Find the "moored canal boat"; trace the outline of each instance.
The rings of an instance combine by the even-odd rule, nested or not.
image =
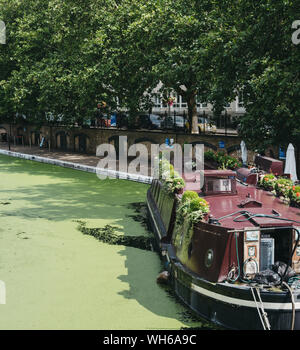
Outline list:
[[[300,247],[299,242],[300,210],[287,205],[270,193],[238,180],[235,171],[221,170],[204,170],[204,188],[189,191],[194,185],[193,181],[186,182],[183,194],[173,194],[165,190],[162,182],[154,179],[147,195],[147,202],[150,220],[169,279],[178,297],[199,315],[219,325],[231,329],[257,330],[262,329],[281,330],[300,329]],[[192,223],[180,216],[179,208],[184,197],[188,197],[191,191],[209,204],[209,214],[204,214],[202,220]]]

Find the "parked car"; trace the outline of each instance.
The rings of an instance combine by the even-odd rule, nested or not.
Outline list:
[[[217,129],[216,125],[208,120],[207,118],[202,117],[198,117],[198,124],[199,132],[205,132],[216,133]]]
[[[116,124],[118,128],[128,127],[128,115],[124,113],[118,113],[116,119]]]
[[[161,125],[160,115],[147,114],[143,114],[145,115],[139,115],[137,119],[137,126],[138,128],[149,129],[159,129]]]
[[[184,129],[184,117],[179,115],[175,115],[170,116],[163,116],[162,119],[161,127],[164,129]]]
[[[155,128],[160,129],[161,127],[162,119],[160,115],[150,114],[149,116],[152,123],[155,127]]]

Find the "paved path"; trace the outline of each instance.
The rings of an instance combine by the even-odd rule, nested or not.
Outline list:
[[[135,181],[146,183],[151,183],[152,179],[151,174],[151,164],[145,165],[141,164],[131,172],[129,167],[131,159],[128,159],[128,170],[119,169],[119,164],[118,160],[110,160],[107,170],[107,164],[105,165],[98,164],[101,158],[93,155],[83,154],[73,152],[69,152],[57,150],[49,151],[49,149],[44,148],[40,148],[37,146],[19,146],[11,145],[9,152],[7,143],[0,143],[0,151],[4,151],[8,153],[7,155],[16,157],[25,158],[24,155],[29,155],[27,159],[58,165],[65,167],[70,167],[79,170],[92,172],[115,178],[125,179]],[[35,159],[28,158],[31,156],[35,156],[37,158]]]
[[[97,166],[98,162],[99,162],[100,158],[95,155],[82,154],[73,152],[56,150],[50,151],[45,148],[40,148],[37,146],[28,147],[30,146],[17,146],[11,145],[11,151],[16,152],[33,155],[54,159],[76,163],[81,164],[92,166]],[[0,142],[0,149],[8,150],[8,146],[7,143]]]

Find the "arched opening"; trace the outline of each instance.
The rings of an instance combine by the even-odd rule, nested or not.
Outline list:
[[[67,132],[61,131],[56,134],[56,147],[59,149],[63,150],[67,150],[68,146],[68,137],[66,133]]]
[[[210,149],[214,151],[217,151],[217,147],[214,145],[210,143],[203,141],[196,141],[191,143],[193,147],[194,146],[198,144],[203,144],[205,148],[205,152],[208,149]]]
[[[32,131],[31,134],[31,144],[34,145],[40,145],[41,139],[41,135],[39,131]]]
[[[241,160],[241,148],[240,144],[235,145],[231,146],[226,149],[227,150],[227,154],[233,157]]]
[[[26,129],[23,127],[19,127],[17,128],[16,143],[17,145],[21,145],[25,143]]]
[[[8,140],[8,136],[7,131],[4,127],[0,126],[0,142],[7,142]]]
[[[135,140],[135,143],[146,143],[146,142],[151,144],[155,144],[158,142],[156,142],[152,139],[146,138],[148,137],[142,137],[144,138],[139,138]]]
[[[76,152],[85,153],[86,153],[89,147],[89,137],[84,134],[79,134],[74,136],[74,149]]]

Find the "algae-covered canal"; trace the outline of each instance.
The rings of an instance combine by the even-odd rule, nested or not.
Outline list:
[[[141,208],[136,203],[144,203],[148,185],[122,180],[99,180],[96,175],[79,171],[4,156],[0,156],[0,280],[4,281],[6,286],[6,305],[0,305],[0,329],[179,329],[185,327],[201,327],[200,321],[191,317],[189,310],[172,298],[166,289],[156,284],[156,278],[161,269],[160,259],[155,252],[120,244],[114,245],[102,242],[89,235],[84,234],[78,230],[77,220],[85,222],[87,228],[102,228],[108,225],[117,227],[115,234],[131,237],[142,236],[149,239],[149,233],[141,221]]]

